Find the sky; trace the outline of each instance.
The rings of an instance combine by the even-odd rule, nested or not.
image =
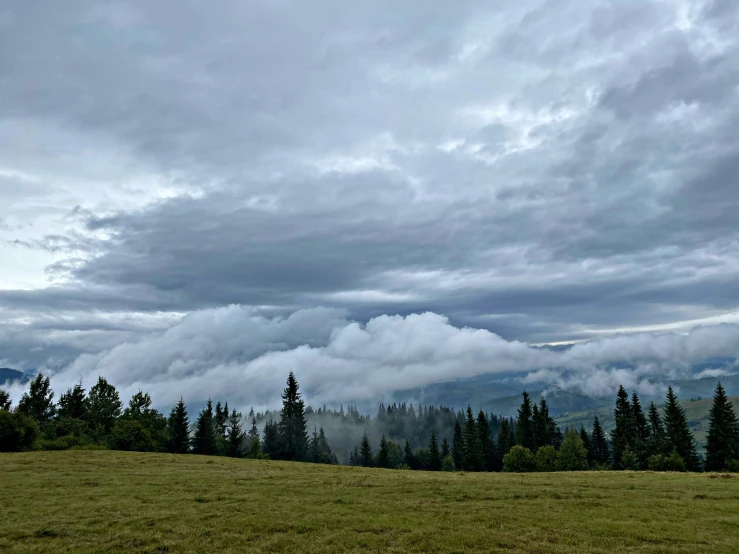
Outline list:
[[[287,372],[293,369],[316,401],[381,396],[396,390],[489,372],[513,372],[561,382],[565,364],[582,374],[575,386],[622,381],[638,386],[641,373],[609,374],[604,364],[625,359],[669,374],[705,357],[739,355],[739,4],[734,0],[573,0],[346,2],[332,0],[300,1],[108,2],[71,0],[0,3],[0,366],[48,371],[60,385],[107,374],[127,392],[148,387],[168,402],[180,395],[233,395],[240,403],[274,403]],[[569,353],[542,352],[536,344],[578,343]]]

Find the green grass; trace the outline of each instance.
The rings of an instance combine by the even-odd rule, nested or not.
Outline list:
[[[570,553],[621,552],[739,552],[739,479],[699,474],[673,474],[601,472],[536,474],[452,474],[383,470],[204,457],[95,451],[0,454],[0,552],[195,552],[224,554],[242,552],[537,552]]]

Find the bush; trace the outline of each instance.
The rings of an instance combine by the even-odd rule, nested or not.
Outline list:
[[[51,451],[69,450],[69,449],[86,445],[88,442],[86,439],[72,435],[66,435],[52,440],[46,439],[39,440],[39,446],[42,450]]]
[[[641,469],[638,458],[634,452],[627,448],[623,453],[621,460],[621,469],[628,470],[632,470],[637,471]]]
[[[739,473],[739,460],[735,459],[732,459],[727,461],[725,470],[728,472],[737,473]]]
[[[503,458],[503,472],[531,472],[536,470],[536,459],[529,449],[519,445],[515,445],[511,449]]]
[[[456,465],[454,459],[451,455],[447,455],[442,461],[442,466],[441,471],[452,472],[456,471]]]
[[[114,427],[111,438],[111,448],[116,450],[146,452],[156,451],[156,444],[151,435],[141,422],[134,420],[119,420]]]
[[[47,424],[44,429],[44,438],[48,441],[53,441],[58,438],[70,436],[81,437],[86,437],[88,433],[88,426],[86,422],[79,419],[67,417],[62,417],[52,421]]]
[[[580,471],[589,469],[587,458],[587,451],[579,434],[572,428],[566,430],[564,440],[560,448],[557,463],[557,469],[561,471]]]
[[[554,446],[548,445],[538,449],[536,453],[536,472],[552,472],[557,471],[558,453]]]
[[[676,450],[674,450],[669,456],[657,455],[651,456],[648,461],[648,469],[654,471],[665,471],[686,472],[686,465],[683,459],[679,455]]]
[[[12,412],[5,410],[0,410],[0,452],[16,452],[31,449],[36,441],[38,434],[38,423],[30,417],[18,411]]]

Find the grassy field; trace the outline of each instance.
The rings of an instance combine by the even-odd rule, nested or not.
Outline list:
[[[194,552],[227,554],[241,552],[531,552],[584,553],[607,552],[739,552],[739,478],[702,474],[612,473],[607,472],[534,474],[452,474],[383,470],[204,457],[93,451],[0,454],[0,552]]]

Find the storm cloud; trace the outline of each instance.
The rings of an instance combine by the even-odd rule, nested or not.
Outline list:
[[[522,373],[568,365],[579,371],[629,357],[615,351],[624,339],[638,360],[676,367],[718,350],[736,354],[733,326],[739,312],[739,142],[739,6],[733,1],[614,1],[418,2],[220,2],[217,8],[186,2],[71,2],[18,3],[0,7],[0,362],[12,367],[82,373],[109,370],[125,386],[154,385],[185,371],[193,389],[237,375],[278,374],[306,367],[306,384],[323,400],[332,392],[370,394],[501,368]],[[471,350],[430,351],[411,361],[377,360],[358,349],[358,361],[332,355],[341,337],[395,335],[412,329],[414,333],[446,331]],[[590,340],[550,359],[532,344]],[[201,333],[208,337],[207,356],[186,353]],[[694,346],[707,328],[717,343],[708,348]],[[306,329],[293,321],[316,318]],[[191,360],[175,373],[176,359]],[[145,346],[167,340],[167,348]]]

